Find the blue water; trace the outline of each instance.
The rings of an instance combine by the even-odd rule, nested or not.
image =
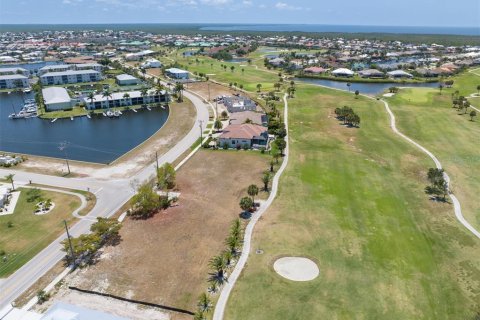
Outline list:
[[[390,26],[366,26],[344,25],[331,25],[309,24],[220,24],[218,25],[211,25],[200,28],[200,30],[219,31],[257,31],[280,32],[330,32],[353,33],[385,33],[408,34],[437,34],[460,35],[480,35],[480,27],[428,27]]]
[[[20,94],[8,94],[2,93],[0,97],[0,150],[10,152],[52,157],[64,157],[63,153],[58,149],[59,143],[65,141],[69,142],[67,149],[68,159],[100,163],[109,163],[132,149],[147,139],[163,126],[168,117],[168,109],[152,108],[152,111],[140,110],[136,113],[132,111],[124,112],[122,116],[112,119],[102,116],[92,116],[91,120],[86,117],[78,117],[73,120],[67,119],[58,119],[53,123],[49,120],[37,118],[9,120],[8,115],[13,112],[12,104],[18,112],[23,100]]]
[[[375,95],[383,92],[389,88],[393,86],[400,87],[417,87],[436,88],[438,87],[438,83],[378,83],[356,83],[352,82],[350,87],[350,91],[354,92],[357,90],[363,94]],[[317,79],[301,78],[295,78],[295,81],[320,85],[332,88],[344,90],[348,90],[347,82],[336,81],[332,80]]]

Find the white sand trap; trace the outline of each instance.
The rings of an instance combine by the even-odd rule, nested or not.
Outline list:
[[[283,277],[293,281],[310,281],[318,277],[319,273],[319,269],[315,262],[309,259],[301,257],[284,257],[275,261],[273,267],[276,272]]]

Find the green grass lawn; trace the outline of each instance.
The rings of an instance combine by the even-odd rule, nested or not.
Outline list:
[[[182,65],[191,72],[203,73],[207,74],[209,78],[227,84],[236,82],[239,87],[241,83],[245,90],[252,92],[257,91],[257,83],[262,85],[261,91],[269,91],[274,89],[273,85],[278,79],[278,72],[274,71],[270,72],[263,70],[257,70],[254,64],[248,66],[247,62],[243,63],[231,63],[217,60],[209,57],[203,56],[183,57],[181,53],[182,51],[176,51],[176,53],[172,53],[169,57],[160,57],[161,62],[167,65],[172,63],[172,59]],[[223,69],[220,65],[227,65],[227,70]],[[230,68],[232,66],[236,67],[232,73]],[[198,59],[198,64],[195,60]]]
[[[452,188],[462,205],[463,214],[475,228],[480,229],[480,204],[477,199],[480,188],[480,157],[479,153],[480,129],[480,120],[478,115],[474,121],[470,121],[469,111],[465,114],[452,108],[451,93],[457,90],[462,90],[463,85],[459,85],[451,89],[444,89],[441,96],[439,90],[425,89],[414,89],[402,90],[395,96],[388,99],[397,118],[399,129],[418,142],[426,147],[437,156],[452,179]],[[463,83],[463,77],[469,78],[471,74],[465,73],[460,79],[459,84]]]
[[[42,191],[42,197],[45,199],[51,199],[55,204],[55,208],[47,214],[39,216],[33,214],[36,202],[27,202],[27,191],[30,189],[19,188],[21,194],[14,213],[10,215],[0,216],[0,251],[5,251],[8,259],[5,261],[0,256],[0,278],[6,277],[22,266],[64,232],[63,220],[66,220],[69,225],[75,221],[71,213],[80,206],[80,199],[76,196],[50,191]],[[10,222],[13,226],[9,227]]]
[[[455,220],[452,205],[430,201],[423,191],[426,184],[426,171],[433,163],[423,154],[391,132],[388,117],[381,103],[362,98],[354,99],[353,95],[306,85],[298,85],[297,98],[290,100],[290,137],[291,147],[289,164],[281,179],[278,197],[257,225],[247,266],[235,287],[227,307],[226,319],[463,319],[473,319],[475,313],[480,311],[480,253],[479,242]],[[287,255],[306,256],[317,261],[321,276],[310,282],[293,282],[276,275],[272,266],[276,258]],[[361,116],[361,129],[343,127],[333,115],[334,107],[349,105]],[[254,254],[257,248],[264,249],[264,254]]]

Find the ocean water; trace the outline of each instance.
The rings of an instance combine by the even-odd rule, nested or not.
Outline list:
[[[86,29],[99,31],[104,30],[118,30],[131,31],[138,30],[156,33],[193,33],[201,31],[258,31],[281,32],[309,32],[318,33],[327,32],[350,33],[382,33],[405,34],[432,34],[459,35],[480,36],[480,27],[436,27],[382,26],[329,25],[313,24],[226,24],[204,23],[140,23],[138,24],[54,24],[50,25],[46,24],[0,24],[0,32],[13,31],[13,32],[28,31],[32,32],[46,30],[84,30]]]

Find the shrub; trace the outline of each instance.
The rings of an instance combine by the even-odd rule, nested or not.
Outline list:
[[[43,304],[45,302],[50,298],[50,294],[47,293],[43,290],[37,292],[37,296],[38,302],[39,304]]]

